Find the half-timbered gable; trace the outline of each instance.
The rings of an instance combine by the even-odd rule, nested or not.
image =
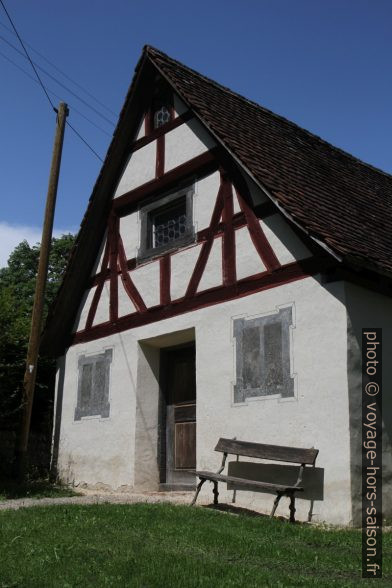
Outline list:
[[[390,211],[384,196],[392,190],[392,178],[361,163],[296,126],[207,79],[147,46],[139,63],[110,148],[85,215],[69,267],[44,336],[44,346],[59,357],[53,461],[62,480],[139,490],[188,489],[195,487],[194,468],[211,469],[215,462],[211,449],[221,437],[320,449],[317,466],[309,476],[309,489],[299,504],[300,517],[344,523],[354,520],[358,513],[360,452],[354,422],[358,415],[361,310],[372,300],[365,313],[370,325],[381,326],[392,317],[390,275],[392,268],[388,254]],[[262,495],[248,493],[247,503],[262,509],[267,503]],[[389,422],[385,427],[386,448],[392,434]]]
[[[136,139],[131,145],[130,153],[114,192],[104,237],[73,331],[73,342],[77,343],[179,314],[210,304],[216,304],[237,296],[237,287],[245,294],[257,291],[263,283],[268,287],[270,274],[279,269],[277,280],[282,282],[302,276],[303,271],[298,262],[304,260],[310,265],[314,255],[253,181],[221,155],[214,139],[174,96],[173,102],[179,105],[180,115],[172,108],[172,119],[160,127],[162,133],[157,137],[147,124],[148,115],[144,117]]]

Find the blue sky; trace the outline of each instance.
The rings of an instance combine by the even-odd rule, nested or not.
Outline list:
[[[33,60],[99,111],[103,118],[42,73],[44,84],[70,105],[70,122],[103,158],[106,153],[113,127],[105,118],[115,123],[144,44],[151,44],[193,68],[306,128],[363,160],[392,174],[392,86],[391,69],[392,47],[392,2],[388,0],[223,0],[176,1],[96,0],[59,2],[55,0],[18,1],[4,0],[22,39],[92,94],[85,94],[31,49]],[[10,251],[23,237],[33,242],[39,239],[48,179],[54,131],[54,115],[40,87],[10,63],[10,59],[33,76],[30,66],[7,42],[18,46],[17,38],[7,30],[10,26],[0,5],[0,70],[1,74],[0,111],[0,265],[4,265]],[[78,228],[101,165],[100,161],[67,129],[65,139],[55,223],[56,234]],[[76,113],[75,108],[101,128],[97,128]]]

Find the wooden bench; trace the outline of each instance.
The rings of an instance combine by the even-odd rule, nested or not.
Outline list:
[[[197,471],[196,474],[200,480],[193,499],[191,505],[195,504],[202,486],[207,480],[213,482],[214,504],[218,504],[218,483],[222,482],[234,485],[240,490],[276,492],[276,496],[271,513],[272,518],[282,496],[288,496],[290,500],[290,522],[295,522],[295,494],[304,490],[301,484],[304,469],[306,465],[314,465],[319,451],[313,448],[307,449],[247,442],[230,439],[220,438],[214,450],[223,453],[222,465],[216,473],[205,471]],[[299,464],[298,476],[296,482],[292,485],[277,484],[270,481],[261,481],[222,475],[228,454],[237,456],[237,461],[240,456],[261,459],[269,461]]]

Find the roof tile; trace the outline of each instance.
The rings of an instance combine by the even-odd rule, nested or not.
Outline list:
[[[207,78],[151,47],[146,47],[147,55],[179,94],[223,144],[235,155],[260,185],[264,186],[284,209],[294,219],[313,237],[326,244],[340,257],[349,256],[351,260],[382,273],[392,274],[392,176],[365,163],[282,117],[277,115]]]

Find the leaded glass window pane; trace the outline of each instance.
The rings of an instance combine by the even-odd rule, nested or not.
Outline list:
[[[161,108],[155,111],[154,116],[154,128],[158,128],[163,125],[170,121],[171,117],[171,116],[170,112],[166,106],[161,106]]]
[[[140,239],[141,245],[138,254],[138,259],[141,261],[173,249],[184,246],[194,241],[193,212],[193,205],[192,201],[193,191],[193,187],[186,187],[172,193],[161,196],[159,199],[155,198],[140,210],[141,228],[141,235]]]
[[[152,216],[153,247],[156,248],[170,243],[175,241],[185,234],[187,229],[186,206],[186,201],[184,197],[181,201],[177,201],[171,206],[162,210],[159,210],[155,213]]]

